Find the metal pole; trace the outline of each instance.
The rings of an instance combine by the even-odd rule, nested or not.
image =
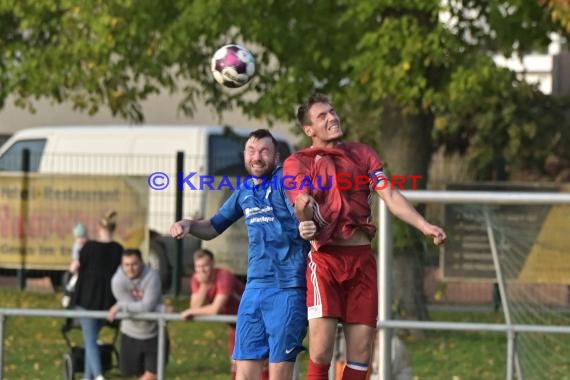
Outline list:
[[[17,277],[20,290],[25,290],[27,277],[26,271],[26,267],[28,244],[28,230],[29,218],[30,186],[29,184],[30,180],[29,176],[30,168],[30,149],[27,148],[22,150],[22,175],[20,203],[20,216],[21,222],[19,234],[20,236],[20,266],[17,272]]]
[[[4,365],[4,329],[6,317],[4,314],[0,314],[0,380],[3,380],[3,376],[4,372],[3,373]]]
[[[506,288],[498,253],[494,232],[492,226],[488,208],[484,208],[484,212],[486,227],[496,275],[501,301],[506,323],[508,327],[512,327],[512,320],[509,306],[507,300]],[[513,376],[514,360],[517,354],[514,350],[514,342],[515,332],[511,330],[507,334],[508,341],[507,354],[507,380],[513,380]],[[522,372],[519,366],[516,367],[517,376],[519,380],[523,380]],[[516,364],[518,361],[515,360]]]
[[[184,172],[184,158],[185,156],[183,151],[178,151],[176,157],[176,179],[175,212],[175,221],[181,220],[183,217],[183,184],[182,179]],[[180,293],[180,280],[182,272],[183,242],[182,238],[176,240],[175,259],[172,280],[172,288],[175,297],[178,297]]]
[[[165,360],[165,349],[166,341],[165,337],[166,333],[165,334],[166,328],[166,322],[163,318],[159,318],[158,323],[158,347],[157,380],[164,380]]]
[[[513,331],[509,331],[508,333],[507,331],[507,371],[506,376],[507,380],[512,380],[513,378],[513,362],[515,353],[514,352],[514,340],[515,334]]]
[[[379,322],[390,320],[391,316],[391,284],[390,269],[392,265],[392,218],[391,214],[384,201],[380,200],[379,205],[379,239],[378,266]],[[379,356],[378,371],[379,379],[386,380],[391,380],[391,328],[380,327],[379,331],[378,348]]]

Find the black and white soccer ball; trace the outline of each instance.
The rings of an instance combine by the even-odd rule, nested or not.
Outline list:
[[[255,59],[252,53],[247,49],[239,45],[231,44],[233,45],[226,45],[218,49],[214,54],[211,60],[211,70],[215,80],[222,85],[231,88],[237,88],[242,86],[249,82],[255,72]]]

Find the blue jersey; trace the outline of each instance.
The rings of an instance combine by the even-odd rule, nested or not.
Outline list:
[[[295,216],[293,207],[285,195],[281,185],[282,169],[279,165],[274,171],[271,178],[258,185],[254,185],[252,178],[232,194],[215,215],[211,219],[211,223],[216,232],[221,233],[244,215],[249,239],[248,256],[247,285],[253,288],[283,288],[306,287],[306,262],[308,250],[308,243],[299,236],[298,227],[298,222]]]

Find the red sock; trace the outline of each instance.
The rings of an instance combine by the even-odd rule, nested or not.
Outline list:
[[[328,375],[330,364],[320,364],[316,363],[311,360],[310,359],[309,363],[307,375],[307,380],[327,380],[329,379]]]
[[[269,371],[268,369],[264,369],[262,373],[262,375],[261,379],[264,380],[269,380]]]
[[[345,366],[343,373],[342,380],[366,380],[367,371],[363,371],[354,369],[347,366]]]

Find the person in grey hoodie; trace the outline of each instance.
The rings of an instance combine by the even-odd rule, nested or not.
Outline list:
[[[141,253],[138,249],[126,249],[122,255],[121,265],[117,270],[111,281],[112,292],[118,302],[109,309],[108,320],[113,321],[119,312],[133,313],[152,312],[163,309],[160,277],[157,271],[144,264]],[[153,380],[157,379],[158,337],[158,322],[146,320],[123,319],[121,322],[120,367],[123,376],[135,376],[140,380]]]

